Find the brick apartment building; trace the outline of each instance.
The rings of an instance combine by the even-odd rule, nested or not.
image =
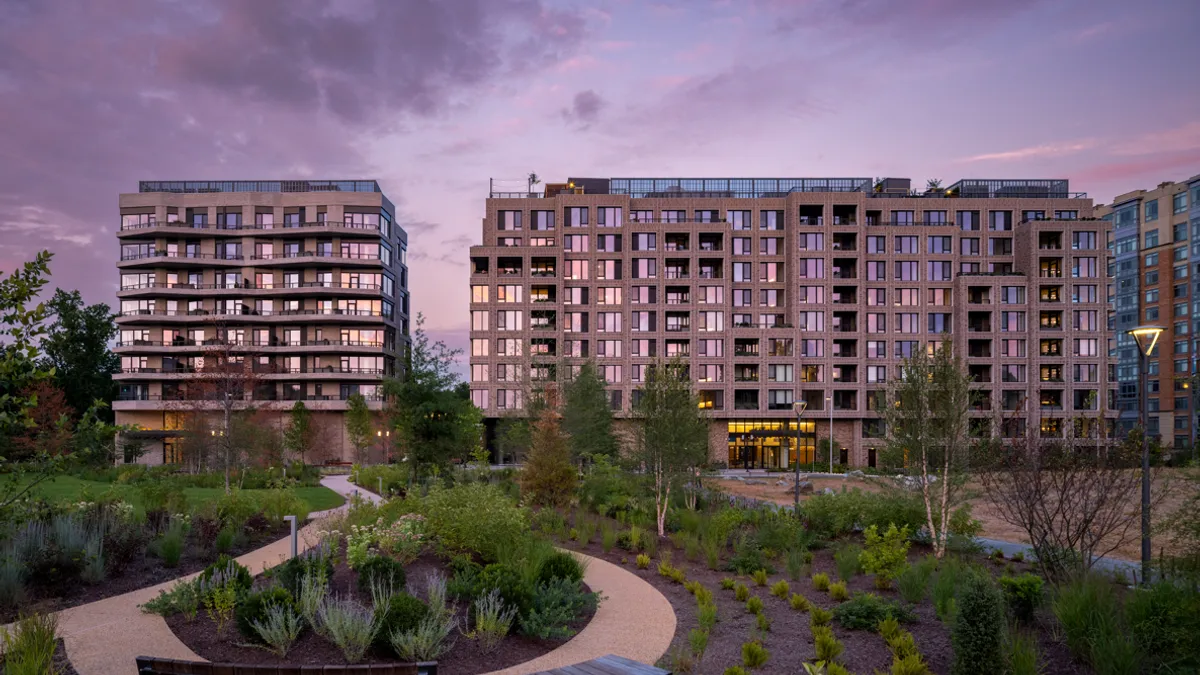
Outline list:
[[[206,381],[205,359],[250,362],[251,378],[231,396],[262,414],[258,422],[278,426],[295,401],[303,400],[328,432],[314,460],[351,458],[341,417],[352,393],[363,394],[371,408],[381,408],[380,386],[383,378],[396,372],[398,356],[409,342],[409,297],[405,231],[395,222],[395,208],[374,181],[299,181],[253,181],[141,182],[137,193],[120,194],[119,335],[115,350],[121,356],[120,390],[114,406],[117,424],[136,424],[147,449],[143,463],[176,463],[184,460],[181,453],[187,415],[219,407],[212,392],[200,390]]]
[[[1136,190],[1117,196],[1110,205],[1097,206],[1094,214],[1111,222],[1115,271],[1114,324],[1116,376],[1120,427],[1130,429],[1140,420],[1139,373],[1139,353],[1135,343],[1125,332],[1141,324],[1159,325],[1165,329],[1148,364],[1149,414],[1148,425],[1150,433],[1161,438],[1162,443],[1180,450],[1196,446],[1196,417],[1198,408],[1196,334],[1200,327],[1200,174],[1182,182],[1164,182],[1150,190]]]
[[[541,381],[560,378],[556,365],[593,359],[609,383],[611,405],[619,418],[628,416],[647,366],[656,359],[684,358],[710,424],[710,458],[716,462],[778,468],[811,461],[817,440],[834,436],[848,464],[874,466],[882,434],[875,405],[903,357],[950,338],[985,397],[973,414],[982,421],[1004,418],[1001,433],[1071,434],[1069,419],[1081,415],[1114,417],[1115,386],[1109,360],[1109,221],[1096,219],[1091,199],[1070,191],[1067,180],[965,180],[921,192],[910,189],[910,179],[828,178],[772,179],[574,178],[536,192],[491,192],[486,203],[481,244],[470,249],[471,396],[490,422],[521,412],[527,392]],[[794,401],[806,401],[798,449]]]

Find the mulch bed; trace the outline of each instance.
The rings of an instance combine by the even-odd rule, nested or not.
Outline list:
[[[839,603],[811,586],[811,574],[823,572],[838,580],[832,549],[815,550],[810,575],[798,581],[789,579],[782,561],[775,561],[776,570],[767,586],[759,587],[750,578],[722,570],[710,571],[702,557],[691,562],[667,540],[660,540],[659,552],[648,569],[639,571],[635,564],[636,554],[615,547],[605,554],[598,536],[587,546],[572,541],[559,544],[616,564],[651,584],[669,600],[677,616],[677,626],[668,655],[678,648],[688,652],[688,632],[698,627],[696,602],[691,593],[656,572],[662,551],[671,550],[672,564],[686,572],[688,580],[698,580],[713,592],[718,609],[718,620],[709,637],[707,651],[691,672],[695,675],[721,675],[728,666],[742,665],[741,645],[758,635],[754,616],[746,611],[744,602],[736,601],[733,590],[720,590],[720,579],[733,576],[764,602],[764,611],[772,625],[763,643],[771,655],[767,664],[753,675],[793,675],[805,672],[801,663],[814,661],[815,651],[808,613],[792,610],[787,601],[770,595],[770,585],[781,579],[788,580],[792,592],[805,596],[811,603],[830,610]],[[874,632],[848,630],[835,621],[831,624],[835,635],[846,647],[839,660],[854,674],[889,673],[893,659],[883,638]],[[953,659],[949,627],[937,619],[931,600],[916,607],[917,622],[901,626],[912,633],[919,650],[933,673],[949,673]],[[1093,671],[1073,661],[1065,646],[1052,640],[1045,609],[1038,619],[1038,632],[1045,675],[1089,673]],[[901,601],[895,590],[875,590],[873,577],[858,574],[846,584],[850,591],[874,592],[885,599]],[[910,560],[916,560],[931,551],[914,544],[910,551]],[[1013,562],[1014,574],[1030,570],[1030,566]],[[984,563],[999,576],[1005,565]],[[673,667],[668,658],[659,665],[669,670]]]
[[[196,654],[212,662],[264,665],[336,665],[345,663],[342,653],[334,644],[306,629],[285,658],[281,658],[260,647],[249,645],[233,625],[228,626],[223,637],[217,635],[216,626],[202,611],[190,623],[181,615],[168,617],[167,622],[178,638]],[[539,640],[512,633],[491,653],[484,654],[475,643],[460,633],[455,634],[453,647],[438,660],[439,675],[472,675],[494,671],[525,662],[545,654],[562,645],[568,640]],[[406,566],[407,592],[422,599],[426,597],[427,575],[438,571],[448,578],[445,561],[428,554]],[[361,598],[356,587],[356,574],[346,564],[343,558],[336,567],[330,590],[339,595],[353,595],[369,606],[371,598]],[[397,657],[388,650],[371,648],[362,662],[369,664],[398,662]],[[455,608],[461,630],[468,606],[456,602]],[[593,615],[581,617],[574,627],[577,632],[589,623]]]
[[[53,612],[89,603],[173,580],[202,570],[218,558],[209,542],[198,542],[195,536],[190,536],[178,566],[173,568],[165,567],[160,559],[145,552],[131,562],[118,575],[111,575],[99,584],[91,585],[80,583],[66,588],[40,589],[35,586],[28,589],[32,597],[19,608],[0,609],[0,625],[17,619],[19,613]],[[289,535],[291,525],[286,523],[265,531],[246,535],[239,545],[234,546],[229,554],[235,558]]]

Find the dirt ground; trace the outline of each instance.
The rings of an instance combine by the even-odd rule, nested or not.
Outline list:
[[[777,473],[752,476],[762,484],[746,484],[743,480],[725,479],[706,479],[706,484],[730,494],[764,500],[786,505],[794,503],[794,477],[790,474]],[[967,487],[974,517],[982,523],[981,536],[1007,542],[1029,543],[1023,531],[1004,521],[986,496],[981,485],[969,483]],[[1156,495],[1165,489],[1168,495],[1154,515],[1155,522],[1178,509],[1185,499],[1183,489],[1186,484],[1168,470],[1158,477],[1151,487]],[[826,487],[835,490],[860,488],[865,491],[878,492],[885,488],[877,483],[877,476],[864,479],[820,477],[806,477],[802,473],[802,479],[811,482],[815,492],[822,492]],[[1135,561],[1140,559],[1140,542],[1135,532],[1134,539],[1117,548],[1110,558]],[[1156,556],[1161,545],[1165,545],[1165,540],[1159,536],[1154,542]],[[1139,502],[1130,503],[1131,514],[1138,514]],[[787,482],[786,486],[776,485],[781,480]],[[800,495],[803,501],[806,495]]]

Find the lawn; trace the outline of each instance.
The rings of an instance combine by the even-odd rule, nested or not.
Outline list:
[[[121,493],[124,499],[140,509],[139,496],[135,486],[121,485],[85,480],[72,476],[58,476],[36,486],[31,492],[31,496],[38,496],[51,501],[80,501],[86,492],[93,496],[97,496],[111,490]],[[314,512],[342,506],[345,498],[324,486],[295,488],[297,496],[307,504],[310,511]],[[223,488],[211,488],[187,487],[183,491],[192,507],[217,500],[223,493]],[[267,492],[264,490],[243,490],[245,494],[252,496]]]

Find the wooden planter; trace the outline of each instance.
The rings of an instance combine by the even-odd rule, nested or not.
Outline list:
[[[437,662],[314,666],[286,665],[253,665],[201,662],[140,656],[135,659],[139,675],[437,675]]]

